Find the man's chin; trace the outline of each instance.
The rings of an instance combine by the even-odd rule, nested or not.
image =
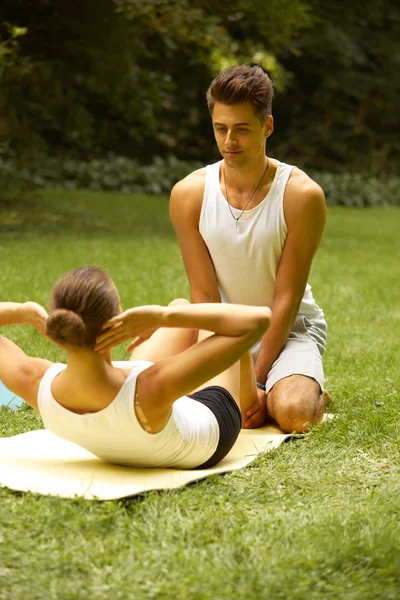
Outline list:
[[[245,157],[241,152],[240,154],[233,156],[228,155],[223,153],[223,157],[225,162],[229,167],[234,168],[238,168],[244,165],[246,161]]]

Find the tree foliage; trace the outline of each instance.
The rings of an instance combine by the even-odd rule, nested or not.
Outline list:
[[[78,154],[92,153],[116,146],[122,152],[130,150],[130,145],[143,146],[145,137],[155,130],[158,113],[161,107],[164,90],[168,85],[167,77],[157,82],[151,73],[141,67],[140,60],[144,52],[135,33],[135,26],[116,15],[113,4],[108,0],[77,2],[39,0],[30,4],[30,11],[25,0],[12,0],[2,5],[1,15],[27,27],[28,33],[20,44],[21,55],[30,59],[24,71],[9,68],[4,71],[0,101],[1,127],[5,134],[11,136],[15,148],[32,147],[44,151],[74,152]]]
[[[332,2],[324,0],[233,0],[229,3],[216,3],[209,0],[91,0],[1,0],[0,23],[14,23],[14,29],[3,25],[0,29],[0,135],[18,155],[37,151],[80,159],[104,156],[111,152],[150,162],[154,155],[166,156],[172,153],[182,159],[209,161],[216,157],[205,99],[205,92],[211,80],[222,68],[236,63],[261,64],[273,78],[276,90],[274,110],[276,127],[270,148],[284,159],[320,169],[362,168],[378,172],[392,169],[399,152],[396,113],[399,97],[399,53],[397,49],[399,10],[394,0],[383,0],[379,6],[372,0],[360,4],[354,0]],[[17,31],[27,33],[17,39]]]
[[[319,16],[313,27],[303,33],[298,42],[298,53],[288,55],[282,59],[286,69],[296,75],[285,92],[277,97],[276,110],[281,126],[279,133],[284,141],[279,148],[282,152],[302,157],[303,164],[326,169],[342,169],[356,165],[358,169],[380,174],[386,170],[395,170],[400,151],[399,128],[397,109],[400,103],[400,54],[398,41],[400,37],[400,6],[392,0],[384,0],[379,4],[371,0],[362,3],[340,0],[334,3],[312,0],[313,13]]]

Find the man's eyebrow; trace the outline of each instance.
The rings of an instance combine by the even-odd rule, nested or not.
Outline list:
[[[233,125],[237,127],[240,126],[246,126],[251,127],[251,124],[246,122],[238,122],[240,123],[236,123]],[[218,122],[214,122],[213,125],[216,126],[225,126],[225,123]]]

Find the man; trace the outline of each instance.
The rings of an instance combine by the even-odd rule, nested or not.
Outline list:
[[[321,356],[325,349],[326,325],[323,312],[316,304],[307,281],[312,261],[321,240],[326,218],[326,203],[322,189],[300,169],[266,156],[266,141],[273,131],[271,108],[273,89],[269,78],[260,67],[235,66],[224,70],[212,83],[206,95],[217,145],[223,160],[215,164],[195,171],[176,184],[171,193],[170,216],[175,229],[190,284],[193,302],[227,302],[269,306],[272,310],[272,325],[253,351],[258,391],[258,400],[248,412],[244,427],[259,427],[269,414],[285,431],[304,431],[322,420],[324,409],[323,387],[324,379]]]

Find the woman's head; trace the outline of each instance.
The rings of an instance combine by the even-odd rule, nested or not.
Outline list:
[[[108,275],[96,267],[82,267],[69,272],[61,277],[56,283],[52,291],[50,302],[50,313],[47,323],[46,332],[49,338],[62,346],[86,348],[93,349],[96,338],[102,333],[102,324],[120,312],[120,299],[114,284]]]

